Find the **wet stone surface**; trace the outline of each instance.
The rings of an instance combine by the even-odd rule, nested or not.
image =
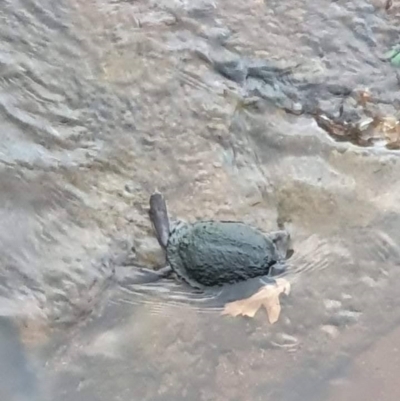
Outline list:
[[[0,143],[0,315],[11,318],[20,332],[19,355],[25,355],[37,379],[25,374],[24,362],[15,367],[22,384],[1,387],[19,401],[27,387],[42,400],[261,400],[286,400],[321,399],[329,389],[329,380],[347,368],[354,358],[398,323],[399,208],[398,109],[398,70],[383,54],[397,44],[399,7],[378,1],[217,1],[197,0],[188,2],[162,1],[5,0],[0,6],[0,124],[2,139]],[[253,291],[253,285],[200,294],[173,280],[146,284],[138,266],[160,267],[162,261],[147,214],[148,197],[156,188],[165,194],[172,218],[240,220],[270,232],[279,223],[291,232],[295,252],[290,262],[291,295],[282,299],[281,319],[272,327],[261,310],[253,319],[220,317],[223,303]],[[0,348],[8,345],[6,336]]]

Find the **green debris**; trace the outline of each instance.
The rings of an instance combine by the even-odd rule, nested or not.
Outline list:
[[[392,65],[398,67],[400,66],[400,48],[398,44],[397,46],[396,46],[385,54],[384,56],[385,60],[389,60]]]
[[[399,52],[393,57],[392,57],[390,61],[391,61],[392,65],[397,66],[395,67],[400,66],[400,52]]]

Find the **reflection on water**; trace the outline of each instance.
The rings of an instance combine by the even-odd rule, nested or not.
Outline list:
[[[337,400],[345,398],[351,399],[376,400],[389,401],[397,399],[397,393],[398,379],[396,373],[399,369],[400,358],[399,339],[399,328],[388,334],[371,347],[357,357],[351,370],[347,369],[345,378],[342,376],[331,381],[331,396],[328,400]]]
[[[38,400],[36,378],[31,365],[26,357],[24,348],[20,341],[18,331],[9,318],[0,318],[0,399],[10,401],[31,401]]]
[[[213,2],[209,0],[145,2],[90,0],[4,0],[0,6],[0,180],[0,312],[17,321],[24,349],[7,327],[1,332],[0,351],[16,363],[16,378],[2,382],[3,398],[34,395],[34,378],[26,371],[24,356],[33,358],[41,387],[50,400],[263,400],[343,399],[354,392],[347,387],[331,389],[347,374],[356,381],[350,362],[400,321],[396,302],[399,283],[399,154],[377,145],[361,148],[355,140],[335,142],[352,123],[358,127],[373,118],[396,122],[399,99],[397,71],[381,57],[398,38],[397,9],[394,3],[387,12],[384,2],[300,1]],[[161,267],[164,262],[147,217],[148,196],[156,188],[165,193],[172,216],[187,219],[239,219],[269,232],[283,224],[291,233],[295,252],[286,278],[293,284],[290,296],[283,298],[281,319],[272,327],[261,311],[253,319],[221,317],[223,303],[250,294],[260,286],[259,281],[200,294],[171,279],[142,285],[137,265]],[[321,113],[333,123],[328,127],[318,124]],[[370,95],[367,105],[358,98],[367,88]]]

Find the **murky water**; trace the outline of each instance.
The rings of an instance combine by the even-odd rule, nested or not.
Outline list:
[[[386,335],[400,323],[397,295],[400,282],[400,210],[398,138],[398,71],[382,57],[398,40],[400,8],[395,2],[390,8],[385,1],[195,1],[3,0],[0,5],[0,224],[0,308],[1,399],[18,400],[233,400],[340,400],[348,397],[393,400],[395,388],[384,382],[382,392],[356,392],[369,384],[368,369],[373,369],[369,347],[381,356],[398,346]],[[291,294],[283,299],[280,320],[272,327],[261,310],[254,319],[221,317],[222,304],[252,291],[251,285],[200,294],[173,280],[145,284],[137,266],[160,267],[164,262],[147,217],[148,197],[156,187],[165,194],[172,216],[192,221],[198,219],[238,219],[272,231],[282,224],[291,232],[295,252],[290,261]],[[389,378],[397,363],[376,356],[383,377]]]

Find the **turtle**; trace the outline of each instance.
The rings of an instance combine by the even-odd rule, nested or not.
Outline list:
[[[170,225],[166,203],[162,193],[156,192],[150,196],[150,204],[149,215],[159,244],[165,250],[167,265],[158,271],[159,277],[167,277],[173,272],[182,280],[195,289],[203,289],[209,287],[220,287],[226,284],[231,284],[262,276],[277,276],[283,274],[286,269],[285,261],[292,250],[289,250],[290,236],[286,230],[280,230],[268,233],[263,232],[257,228],[240,221],[225,221],[207,220],[188,223],[180,220]]]

